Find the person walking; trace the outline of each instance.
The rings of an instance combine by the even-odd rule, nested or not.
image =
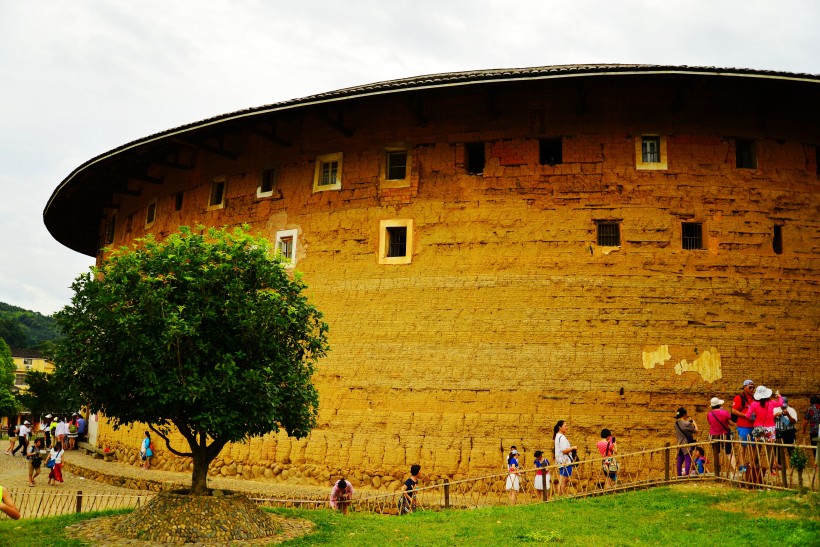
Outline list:
[[[55,485],[58,483],[63,483],[62,469],[64,452],[62,443],[58,441],[50,451],[46,465],[50,469],[47,485]]]
[[[25,459],[26,455],[26,451],[28,447],[28,440],[30,429],[30,423],[27,419],[18,429],[18,445],[11,453],[12,456],[14,456],[18,450],[23,449],[21,454]]]
[[[17,439],[17,426],[9,422],[8,430],[7,430],[9,442],[9,446],[6,452],[5,451],[6,455],[11,455],[13,449],[14,450]]]
[[[613,486],[617,480],[617,473],[619,469],[618,463],[614,456],[617,452],[617,447],[615,437],[611,434],[610,430],[605,428],[601,432],[601,439],[597,442],[596,446],[600,453],[603,459],[602,464],[602,470],[605,476],[605,488],[609,488]]]
[[[343,478],[335,483],[331,490],[329,502],[332,509],[339,510],[344,514],[348,514],[348,508],[352,499],[354,492],[352,485]]]
[[[77,422],[77,418],[75,414],[67,425],[68,431],[68,450],[75,450],[78,436],[79,428]]]
[[[573,460],[573,452],[577,450],[577,446],[572,446],[566,436],[569,425],[565,420],[559,420],[554,427],[554,451],[556,464],[559,465],[559,483],[556,491],[556,495],[562,495],[566,493],[566,481],[571,477],[573,468],[571,464]]]
[[[44,420],[41,424],[41,428],[43,432],[44,442],[45,448],[51,448],[51,433],[52,429],[51,425],[52,421],[52,414],[47,414]]]
[[[40,474],[42,461],[40,453],[42,446],[42,439],[37,437],[27,450],[28,478],[29,487],[35,487],[35,478]]]
[[[399,499],[399,515],[402,515],[410,513],[414,511],[418,504],[416,494],[421,466],[418,464],[412,464],[410,471],[410,476],[405,482],[401,491],[401,496]]]
[[[154,454],[154,450],[149,431],[144,431],[144,438],[141,445],[140,452],[140,457],[143,462],[142,470],[148,470],[150,467],[150,459]]]
[[[689,476],[692,461],[691,457],[692,447],[682,445],[690,445],[695,442],[694,437],[698,434],[698,429],[693,419],[689,417],[687,411],[684,407],[679,407],[676,413],[675,430],[677,443],[680,447],[677,452],[676,465],[676,473],[678,477]]]

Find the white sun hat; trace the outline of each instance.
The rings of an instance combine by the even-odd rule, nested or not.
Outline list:
[[[772,390],[763,385],[760,385],[756,388],[754,396],[755,400],[759,400],[771,397],[772,393]]]

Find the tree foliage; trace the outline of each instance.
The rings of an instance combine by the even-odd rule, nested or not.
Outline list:
[[[47,342],[59,338],[60,332],[54,318],[15,306],[0,302],[0,338],[4,339],[10,347],[22,349],[44,349]]]
[[[16,414],[19,409],[19,405],[13,393],[13,389],[16,369],[10,349],[4,340],[0,338],[0,416],[6,416]]]
[[[26,374],[26,382],[28,389],[18,394],[17,398],[21,405],[28,409],[34,417],[42,416],[49,413],[55,415],[68,415],[79,410],[83,403],[82,399],[72,386],[67,386],[60,376],[30,369]]]
[[[149,236],[112,253],[102,266],[80,276],[74,283],[72,303],[56,315],[64,336],[57,344],[56,361],[60,377],[77,390],[94,411],[101,410],[118,425],[146,422],[164,439],[170,452],[194,458],[192,493],[204,494],[207,466],[227,442],[235,442],[283,428],[290,435],[303,438],[315,425],[319,397],[311,379],[315,361],[327,353],[326,326],[319,311],[302,294],[306,288],[298,273],[292,275],[267,241],[250,235],[248,227],[226,230],[183,227],[160,243]],[[190,451],[171,446],[167,433],[173,424],[188,441]]]

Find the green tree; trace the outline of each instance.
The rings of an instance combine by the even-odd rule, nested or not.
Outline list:
[[[113,420],[115,427],[143,421],[163,440],[170,453],[193,458],[192,494],[205,495],[208,465],[228,442],[235,442],[281,429],[298,438],[306,436],[315,424],[319,396],[311,380],[314,363],[327,352],[326,326],[319,311],[309,303],[303,293],[306,287],[298,273],[291,275],[282,259],[265,239],[253,237],[247,226],[233,230],[200,228],[195,232],[185,226],[159,243],[151,235],[115,252],[101,265],[74,281],[72,302],[56,315],[64,336],[57,344],[57,373],[79,392],[94,412],[100,410]],[[188,451],[172,446],[167,434],[174,425],[190,445]]]
[[[82,405],[82,400],[73,386],[66,386],[61,376],[50,374],[40,371],[31,370],[26,373],[27,390],[17,395],[20,404],[29,410],[34,418],[49,413],[56,415],[68,415],[77,411]]]
[[[19,404],[13,393],[14,382],[16,369],[10,349],[4,340],[0,338],[0,416],[9,416],[17,413],[19,409]]]

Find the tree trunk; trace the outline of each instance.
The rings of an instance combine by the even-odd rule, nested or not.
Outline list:
[[[209,490],[207,487],[207,476],[209,465],[213,458],[208,458],[208,449],[197,446],[192,446],[193,462],[193,469],[190,495],[209,495]]]

